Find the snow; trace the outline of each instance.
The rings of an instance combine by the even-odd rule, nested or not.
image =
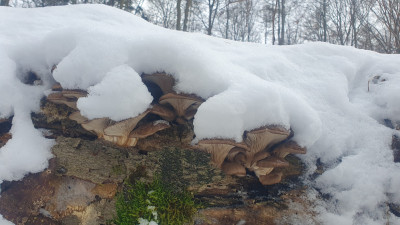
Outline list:
[[[384,55],[368,51],[322,43],[314,43],[292,46],[266,46],[248,43],[238,43],[202,35],[167,30],[150,24],[128,13],[101,5],[77,5],[71,6],[28,9],[0,8],[0,119],[13,115],[12,139],[0,150],[0,180],[19,180],[27,173],[40,171],[46,168],[52,142],[44,138],[39,131],[35,130],[30,119],[30,112],[39,110],[39,102],[56,80],[65,88],[77,88],[89,91],[88,97],[79,99],[78,107],[87,118],[108,117],[119,120],[138,115],[151,105],[152,97],[140,79],[139,74],[165,71],[173,76],[177,82],[174,88],[178,92],[195,94],[207,100],[199,108],[194,120],[195,141],[205,138],[229,138],[240,142],[244,131],[270,124],[278,124],[293,130],[295,134],[293,138],[300,144],[308,148],[308,153],[301,158],[308,165],[304,181],[310,188],[310,195],[317,203],[318,220],[324,224],[383,224],[388,221],[393,224],[400,224],[400,219],[388,212],[387,202],[400,203],[400,163],[394,163],[390,144],[392,135],[399,132],[383,126],[383,119],[400,120],[400,55]],[[43,85],[29,85],[21,83],[27,71],[35,71],[43,81]],[[311,175],[315,172],[317,159],[325,165],[325,172],[315,179]],[[324,199],[318,198],[318,192],[330,197]],[[58,65],[52,76],[50,70],[54,65]]]

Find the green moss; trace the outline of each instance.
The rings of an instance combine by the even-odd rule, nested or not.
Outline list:
[[[178,225],[191,223],[199,205],[195,203],[193,194],[187,191],[181,191],[177,192],[172,190],[168,185],[164,183],[158,177],[151,183],[146,183],[137,181],[133,184],[126,184],[124,191],[117,196],[116,207],[117,214],[113,222],[114,224],[121,225],[127,225],[140,224],[139,219],[144,219],[148,221],[154,221],[161,225]]]

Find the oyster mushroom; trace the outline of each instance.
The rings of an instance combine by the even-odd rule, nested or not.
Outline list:
[[[170,109],[164,106],[157,104],[152,106],[150,113],[153,114],[157,115],[159,116],[165,120],[169,121],[173,121],[174,120],[176,116],[173,110]]]
[[[163,93],[163,94],[172,93],[174,92],[173,89],[175,82],[174,78],[170,75],[168,75],[164,73],[155,73],[153,74],[144,74],[140,77],[142,77],[142,80],[145,84],[152,83],[156,84],[160,88]]]
[[[268,154],[264,152],[260,153],[265,149],[286,139],[290,135],[290,131],[279,126],[269,126],[267,127],[263,127],[256,129],[250,131],[245,133],[245,142],[249,147],[250,151],[246,153],[246,159],[247,157],[246,166],[247,168],[251,168],[255,162],[259,161],[263,156],[268,157],[269,153]]]
[[[255,153],[259,152],[268,147],[280,142],[284,140],[290,135],[290,131],[286,129],[279,126],[271,126],[267,127],[264,127],[252,130],[246,133],[245,143],[250,147],[250,151]]]
[[[203,139],[205,140],[200,140],[194,148],[196,148],[207,152],[211,154],[211,159],[214,164],[218,167],[221,168],[221,166],[228,154],[230,150],[234,148],[235,147],[246,149],[248,148],[245,144],[241,143],[237,143],[231,140],[221,139],[213,139],[211,140],[207,139]]]
[[[284,175],[280,172],[276,173],[271,173],[266,175],[262,175],[259,177],[259,181],[264,185],[270,185],[278,183],[282,180],[282,175]]]
[[[139,127],[138,128],[133,130],[130,134],[127,141],[126,146],[135,146],[137,143],[139,139],[145,138],[154,134],[159,131],[166,129],[170,127],[169,123],[166,121],[160,120],[149,123],[148,123]]]
[[[87,122],[88,120],[87,118],[81,115],[79,111],[76,111],[74,112],[69,115],[69,119],[76,121],[79,125],[80,124]]]
[[[196,111],[203,101],[203,100],[197,97],[192,96],[188,95],[178,94],[173,93],[169,93],[160,97],[159,102],[162,105],[169,105],[173,108],[176,115],[176,121],[181,124],[184,123],[185,120],[189,120],[193,118]]]
[[[233,162],[223,162],[221,166],[221,170],[225,172],[226,174],[231,175],[235,175],[241,177],[246,175],[246,171],[245,167],[240,164],[241,163]]]
[[[137,123],[141,120],[148,114],[150,110],[146,110],[146,111],[139,115],[135,117],[124,120],[116,123],[104,129],[104,139],[106,140],[117,144],[123,146],[127,144],[129,137],[129,135],[134,128],[136,127]]]
[[[272,151],[272,154],[278,157],[283,158],[287,156],[289,154],[305,154],[306,152],[306,148],[299,146],[296,142],[292,141],[287,141],[289,142],[284,143],[281,145],[280,145]]]
[[[81,124],[81,126],[86,130],[95,133],[99,138],[103,138],[104,136],[104,130],[111,122],[111,120],[107,118],[97,118],[99,119],[95,119],[87,121]]]
[[[62,91],[63,89],[60,83],[55,83],[52,87],[52,91]]]
[[[73,109],[78,110],[76,103],[76,98],[75,100],[70,98],[65,97],[62,93],[58,92],[59,93],[52,93],[47,96],[47,100],[53,103],[58,104],[64,104]]]
[[[82,90],[62,90],[61,93],[64,97],[68,98],[77,99],[81,97],[85,97],[87,96],[87,92]]]
[[[284,167],[288,167],[289,165],[289,164],[286,160],[276,157],[273,156],[266,158],[257,162],[253,168],[252,168],[257,176],[258,177],[260,177],[262,175],[266,175],[270,173],[274,168]]]

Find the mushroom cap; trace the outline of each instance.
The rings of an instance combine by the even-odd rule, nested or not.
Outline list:
[[[99,138],[103,137],[104,133],[104,129],[110,124],[111,120],[107,118],[97,118],[99,119],[94,119],[81,124],[82,127],[86,130],[93,132],[98,135]]]
[[[270,156],[270,157],[263,159],[257,162],[256,165],[258,167],[268,168],[285,167],[289,166],[289,162],[281,158],[273,156]]]
[[[280,145],[272,151],[272,154],[278,157],[283,158],[287,156],[289,154],[306,154],[307,150],[306,148],[299,146],[296,142],[292,141],[287,141],[289,142],[284,143],[281,145]]]
[[[160,88],[164,95],[165,94],[174,92],[173,87],[175,83],[175,82],[174,78],[170,75],[163,73],[154,73],[152,74],[143,74],[141,77],[143,82],[146,83],[150,82],[155,84],[160,87]]]
[[[154,114],[159,116],[165,120],[169,121],[173,121],[176,117],[175,113],[172,110],[165,106],[158,104],[152,106],[150,113]]]
[[[263,150],[268,147],[280,142],[284,140],[290,135],[290,131],[282,127],[278,126],[266,126],[268,127],[263,127],[246,132],[245,136],[245,141],[248,146],[250,146],[251,152],[255,153]]]
[[[85,117],[81,115],[79,111],[76,111],[74,112],[69,115],[69,119],[76,121],[79,125],[80,124],[84,123],[88,121],[88,118]]]
[[[233,159],[233,161],[240,163],[241,165],[245,165],[247,161],[247,157],[246,154],[241,152],[241,153],[236,154],[236,155]]]
[[[283,174],[279,172],[280,173],[273,172],[275,173],[266,174],[268,175],[263,175],[259,176],[259,181],[264,185],[270,185],[278,183],[282,180],[282,176]]]
[[[117,122],[110,126],[105,129],[104,130],[104,134],[108,136],[125,136],[127,137],[132,130],[136,127],[137,123],[145,117],[149,112],[149,110],[146,110],[146,111],[139,115],[138,116],[127,119]]]
[[[155,122],[145,124],[135,129],[130,133],[129,138],[145,138],[159,131],[169,128],[170,126],[168,122],[163,120],[159,120],[157,121],[153,121]]]
[[[235,175],[241,177],[246,175],[246,171],[245,167],[240,164],[236,162],[223,162],[221,166],[221,170],[225,172],[226,174],[231,175]]]
[[[81,97],[85,97],[87,96],[87,92],[82,90],[74,90],[76,89],[72,90],[72,89],[70,90],[62,90],[61,93],[64,97],[70,98],[74,98],[76,99]]]
[[[117,144],[118,145],[123,146],[127,144],[127,142],[131,143],[135,142],[135,144],[129,146],[133,146],[135,145],[137,140],[133,141],[134,140],[127,140],[130,138],[128,137],[132,130],[136,127],[137,123],[141,120],[148,114],[150,110],[146,110],[146,111],[139,115],[128,119],[117,122],[110,126],[104,129],[104,139],[108,141],[110,141]]]
[[[60,83],[55,83],[52,87],[52,91],[62,91],[63,89]]]
[[[257,162],[261,160],[265,159],[271,156],[271,154],[269,152],[265,151],[261,151],[259,152],[258,152],[255,154],[254,155],[250,166],[252,166]]]
[[[235,147],[233,148],[229,151],[229,152],[227,156],[227,160],[230,161],[234,161],[234,159],[237,155],[237,154],[241,153],[245,153],[246,151],[247,150],[239,147]]]
[[[223,139],[203,139],[205,140],[201,140],[193,147],[195,148],[203,150],[211,154],[211,158],[213,162],[217,167],[221,167],[221,165],[225,159],[231,149],[235,147],[245,148],[246,150],[247,146],[241,143],[237,143],[231,140]]]
[[[56,93],[52,93],[47,96],[47,100],[53,103],[58,104],[64,104],[73,109],[78,110],[78,109],[76,105],[76,100],[70,99],[63,96],[62,93],[58,92]]]
[[[200,98],[194,96],[181,94],[169,93],[160,97],[159,102],[160,104],[165,105],[169,104],[173,107],[175,112],[178,117],[185,117],[186,112],[189,108],[190,106],[190,110],[192,110],[197,109],[204,100]],[[189,118],[191,114],[195,115],[192,113],[188,114]]]

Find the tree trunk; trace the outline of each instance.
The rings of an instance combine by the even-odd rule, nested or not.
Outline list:
[[[323,0],[323,41],[326,42],[327,42],[327,0]]]
[[[228,39],[229,39],[228,34],[229,36],[229,25],[230,13],[229,4],[230,4],[229,0],[228,1],[226,4],[226,21],[225,34],[225,38]]]
[[[181,28],[181,0],[177,0],[177,19],[176,26],[176,30],[180,30]]]
[[[272,20],[272,44],[275,45],[276,38],[275,35],[275,24],[276,16],[278,8],[278,1],[280,0],[276,0],[276,3],[273,11]]]
[[[9,6],[9,0],[1,0],[0,2],[0,6]]]
[[[285,6],[285,0],[281,0],[281,19],[282,17],[281,22],[281,32],[279,41],[279,45],[284,45],[285,35],[285,21],[286,17]]]
[[[192,0],[187,0],[186,3],[184,14],[183,29],[183,31],[187,31],[188,30],[187,23],[188,25],[189,15],[190,9],[192,4]]]
[[[278,16],[277,14],[278,20],[278,25],[277,23],[278,31],[277,29],[278,37],[278,45],[280,44],[281,36],[281,9],[280,0],[277,0],[277,8]]]

